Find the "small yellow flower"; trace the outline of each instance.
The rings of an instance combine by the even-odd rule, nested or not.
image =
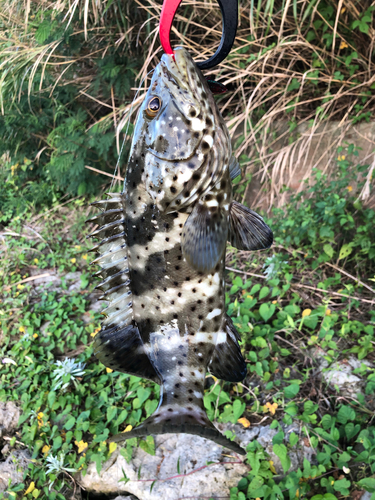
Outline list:
[[[274,462],[271,460],[269,460],[270,468],[271,472],[274,474],[278,473],[277,472],[274,466]]]
[[[41,412],[40,411],[37,415],[38,424],[38,428],[42,427],[43,425],[43,418],[44,414]]]
[[[300,496],[299,491],[297,488],[296,494],[295,494],[297,498]]]
[[[334,485],[335,481],[333,479],[331,482],[331,485]]]
[[[325,313],[325,315],[330,316],[331,314],[331,310],[329,309],[327,309]]]
[[[272,304],[277,304],[277,300],[273,300],[275,301],[272,301]]]
[[[75,444],[78,448],[78,452],[79,454],[83,452],[88,446],[88,443],[82,440],[80,441],[75,441]]]
[[[36,265],[39,261],[37,258],[34,258],[34,262]]]
[[[16,292],[15,295],[16,298],[19,294],[19,292]]]
[[[250,427],[251,423],[245,418],[241,418],[236,421],[240,423],[246,428]]]
[[[33,482],[31,482],[29,486],[25,492],[25,496],[26,495],[32,492],[35,488],[35,483]]]
[[[127,426],[123,432],[123,433],[127,432],[130,432],[132,429],[133,428],[132,425],[128,424],[130,425],[127,425]]]
[[[74,248],[78,250],[82,249],[81,248],[81,246],[79,245],[75,245],[75,247]]]
[[[19,328],[19,332],[24,333],[25,332],[25,328],[26,327],[22,326],[20,327]]]
[[[106,372],[108,373],[112,373],[113,371],[114,370],[107,367],[106,368]]]
[[[275,415],[276,411],[277,407],[278,409],[278,404],[276,403],[270,404],[272,403],[267,402],[265,406],[267,407],[272,415]]]
[[[33,336],[34,339],[38,338],[38,334],[34,333]]]
[[[350,193],[353,189],[353,187],[351,186],[347,186],[348,193],[349,191]]]
[[[19,284],[18,284],[17,287],[17,289],[21,290],[26,286]]]
[[[113,442],[112,441],[109,445],[109,454],[112,454],[117,448],[117,443]]]
[[[338,161],[342,161],[345,160],[346,156],[344,155],[339,155],[337,159]]]
[[[76,263],[76,258],[72,258],[72,259],[69,260],[74,264]]]
[[[340,14],[346,13],[344,12],[347,10],[346,7],[342,7],[341,12],[340,10]]]
[[[348,45],[345,41],[341,41],[339,49],[341,50],[348,47]]]
[[[24,280],[27,276],[28,275],[23,275],[22,277]]]
[[[312,309],[305,309],[302,313],[302,318],[303,318],[310,315],[312,311],[310,310]]]
[[[94,330],[95,331],[90,334],[92,335],[90,336],[95,337],[97,334],[101,329],[101,327],[98,327],[98,328]]]
[[[88,256],[89,255],[85,254],[81,256],[83,257],[82,258],[85,260],[87,260]]]
[[[47,445],[44,445],[42,449],[42,452],[46,455],[49,451],[51,447]]]

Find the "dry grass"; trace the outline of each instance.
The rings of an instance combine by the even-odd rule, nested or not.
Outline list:
[[[337,146],[342,144],[354,118],[367,113],[366,118],[374,111],[375,63],[373,56],[375,32],[370,22],[368,34],[351,28],[353,21],[362,19],[364,11],[371,6],[371,1],[337,0],[258,0],[241,1],[238,35],[230,57],[216,69],[206,74],[231,86],[231,94],[220,99],[221,109],[234,136],[240,137],[236,145],[236,154],[242,156],[242,164],[264,188],[251,203],[267,206],[284,202],[284,187],[290,187],[297,170],[303,172],[302,178],[309,178],[313,167],[317,165],[329,168],[336,155]],[[132,114],[130,103],[118,102],[112,88],[111,97],[91,94],[92,84],[96,76],[91,62],[93,57],[104,57],[110,47],[115,47],[117,51],[129,53],[139,61],[136,86],[143,79],[142,88],[146,89],[150,78],[147,74],[158,62],[161,52],[158,36],[158,24],[162,2],[150,0],[118,3],[98,0],[60,0],[56,2],[0,0],[2,28],[0,35],[0,103],[4,114],[2,94],[11,92],[16,103],[19,82],[27,78],[29,93],[47,90],[52,98],[56,84],[69,83],[67,68],[75,67],[77,99],[84,99],[92,117],[89,127],[98,122],[112,121],[118,135],[117,146],[119,150],[125,120],[135,113],[143,95],[137,99]],[[175,20],[172,36],[172,45],[185,45],[197,59],[208,58],[215,50],[221,37],[221,15],[215,0],[186,0],[181,5]],[[42,12],[52,8],[56,15],[62,15],[67,28],[74,28],[71,37],[83,33],[86,41],[75,59],[59,53],[59,40],[41,47],[34,39],[39,23],[33,21],[33,12]],[[48,88],[43,87],[43,76],[36,89],[33,79],[39,66],[55,74],[55,83]],[[337,129],[331,146],[326,150],[318,146],[333,120]],[[360,195],[362,200],[369,199],[371,172]],[[374,158],[370,157],[369,163],[374,169]],[[251,196],[248,187],[243,197]],[[317,157],[312,145],[321,152]],[[369,147],[374,148],[369,137]],[[352,54],[351,62],[345,61]]]

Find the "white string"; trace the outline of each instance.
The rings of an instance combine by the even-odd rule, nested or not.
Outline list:
[[[118,158],[116,164],[114,172],[114,176],[112,179],[110,189],[111,193],[112,189],[118,169],[121,158],[122,153],[127,136],[130,123],[130,118],[132,114],[135,100],[136,100],[143,84],[147,77],[152,73],[153,73],[154,69],[151,69],[142,80],[139,86],[132,102],[132,104],[129,112],[128,115],[126,123],[126,129],[120,150]],[[129,149],[129,153],[130,155],[130,151]],[[129,157],[128,160],[129,162]]]

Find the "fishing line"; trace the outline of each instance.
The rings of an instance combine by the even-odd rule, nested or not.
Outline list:
[[[154,69],[151,69],[142,80],[137,90],[132,102],[130,110],[127,117],[126,124],[126,129],[120,150],[118,158],[116,164],[110,187],[110,193],[112,190],[112,188],[116,177],[124,146],[128,133],[130,122],[130,118],[132,114],[134,105],[134,103],[136,100],[144,82],[148,76],[152,73],[153,73]],[[129,149],[129,153],[130,155],[130,151]]]

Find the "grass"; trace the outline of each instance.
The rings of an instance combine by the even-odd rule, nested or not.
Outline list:
[[[373,269],[373,242],[371,234],[374,211],[353,205],[356,199],[346,187],[349,181],[339,175],[351,168],[342,160],[335,180],[317,183],[303,203],[297,196],[281,211],[276,211],[268,222],[275,231],[275,244],[270,250],[251,254],[228,249],[227,308],[242,337],[242,349],[248,365],[248,375],[242,383],[234,384],[208,378],[204,400],[209,418],[219,422],[229,422],[252,426],[269,424],[278,431],[273,439],[273,451],[280,458],[285,476],[277,476],[266,452],[256,440],[247,446],[248,473],[231,492],[231,500],[243,500],[247,498],[339,500],[360,491],[375,492],[375,428],[374,423],[375,359]],[[104,442],[109,436],[139,423],[155,410],[159,399],[158,387],[148,381],[107,369],[92,356],[92,341],[99,328],[100,313],[92,308],[94,298],[88,265],[88,249],[85,237],[90,229],[82,224],[88,213],[87,202],[81,198],[15,219],[1,231],[2,272],[1,277],[1,320],[0,357],[2,361],[0,401],[16,400],[22,409],[19,432],[8,440],[11,450],[29,448],[33,457],[22,483],[8,487],[10,498],[26,499],[35,498],[62,499],[70,495],[80,499],[80,491],[73,474],[95,461],[98,472],[117,446]],[[329,366],[357,359],[356,374],[363,380],[363,393],[355,395],[343,394],[319,374],[316,356],[318,351]],[[304,440],[317,451],[316,463],[305,462],[298,471],[290,472],[289,447]],[[155,445],[151,436],[144,440],[130,439],[120,453],[129,461],[136,445],[154,455]],[[300,423],[301,435],[291,434],[286,446],[282,424]],[[56,278],[48,286],[34,280],[45,273]],[[354,246],[358,234],[364,243],[369,232],[369,244]],[[353,242],[352,252],[342,254],[343,246]],[[304,220],[308,221],[309,232],[300,232]],[[320,195],[327,205],[321,206]]]

